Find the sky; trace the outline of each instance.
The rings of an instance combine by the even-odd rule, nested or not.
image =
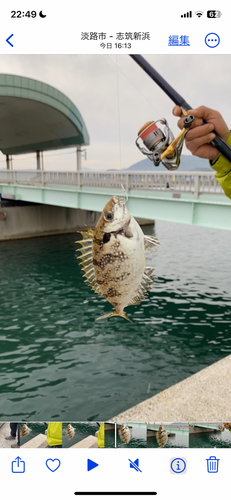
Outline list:
[[[90,145],[86,147],[87,159],[82,158],[82,166],[96,170],[109,169],[123,169],[145,158],[135,145],[138,130],[148,121],[166,118],[175,136],[179,131],[176,118],[172,114],[173,103],[140,67],[127,55],[104,55],[0,55],[0,72],[33,78],[52,85],[70,98],[81,113],[90,136]],[[231,128],[231,55],[210,55],[152,55],[144,56],[153,67],[194,107],[204,105],[220,111],[227,123]],[[49,170],[71,171],[76,170],[76,149],[72,148],[44,153],[44,169]],[[35,154],[13,156],[13,168],[36,168]],[[0,152],[0,168],[5,167],[5,156]],[[191,154],[185,147],[182,154]]]

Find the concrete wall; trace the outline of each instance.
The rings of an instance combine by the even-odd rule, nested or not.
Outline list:
[[[90,226],[95,226],[100,214],[96,212],[92,212],[84,210],[61,207],[45,205],[31,205],[29,206],[17,206],[0,208],[0,241],[5,240],[24,238],[28,238],[36,236],[40,236],[70,233],[80,229],[84,229],[86,225]]]
[[[100,216],[99,212],[90,211],[78,209],[46,205],[38,205],[15,206],[9,207],[0,207],[0,241],[15,239],[20,239],[41,236],[70,233],[86,228],[86,226],[94,227]],[[137,219],[141,225],[154,223],[152,221],[143,219]]]

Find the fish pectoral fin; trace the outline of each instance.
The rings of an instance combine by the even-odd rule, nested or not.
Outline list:
[[[128,318],[124,312],[122,313],[117,313],[115,310],[114,312],[100,316],[101,317],[96,318],[97,321],[100,320],[109,318],[115,316],[119,316],[127,320],[132,323],[132,321]]]
[[[158,239],[152,236],[145,235],[144,238],[145,253],[151,253],[155,251],[160,245],[160,243]]]
[[[155,276],[154,275],[154,268],[148,267],[145,270],[141,283],[135,295],[129,305],[135,305],[140,303],[150,289],[154,281]]]

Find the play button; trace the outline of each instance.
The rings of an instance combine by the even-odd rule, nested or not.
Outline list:
[[[87,471],[90,471],[98,466],[99,464],[89,459],[87,461]]]

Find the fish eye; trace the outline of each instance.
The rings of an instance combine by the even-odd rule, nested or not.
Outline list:
[[[105,215],[105,219],[107,220],[111,220],[113,217],[113,216],[112,212],[107,212]]]

